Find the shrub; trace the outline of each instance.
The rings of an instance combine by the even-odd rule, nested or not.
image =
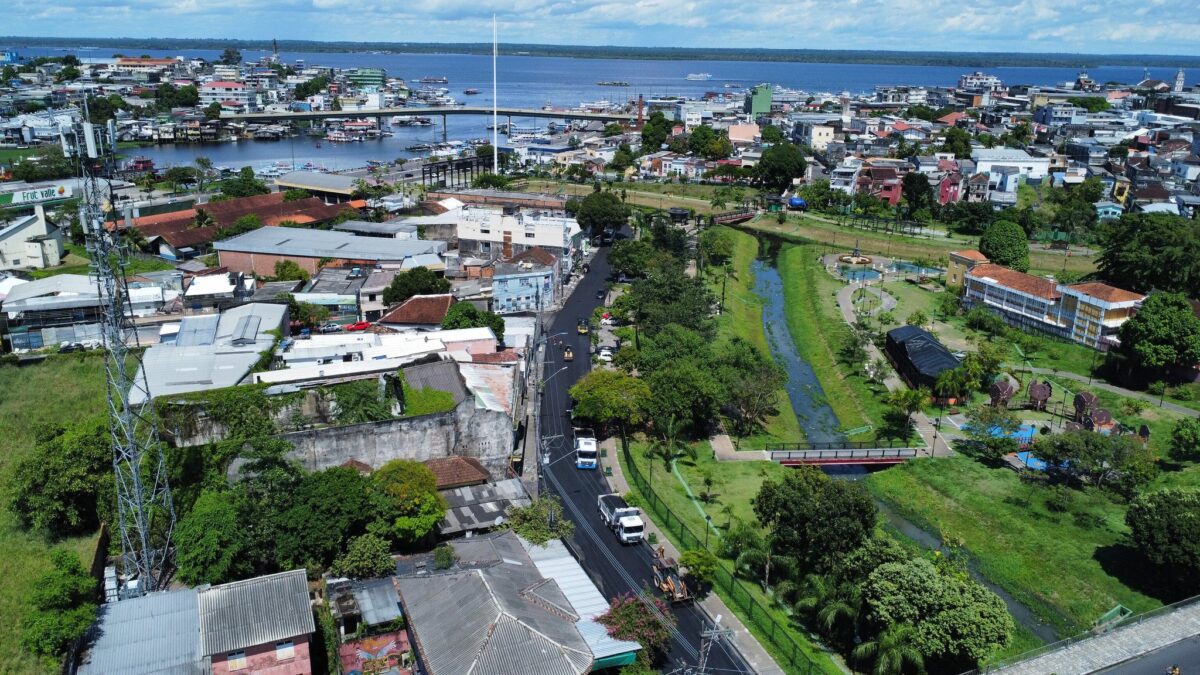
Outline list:
[[[371,578],[395,573],[395,563],[390,554],[388,542],[381,537],[371,534],[365,534],[350,541],[345,553],[337,558],[332,565],[333,574],[353,578]]]
[[[1050,493],[1046,500],[1046,506],[1051,512],[1062,513],[1067,512],[1070,508],[1073,499],[1069,488],[1061,485],[1053,487]]]
[[[447,544],[442,544],[434,549],[434,568],[440,570],[448,569],[455,563],[456,557],[453,548]]]

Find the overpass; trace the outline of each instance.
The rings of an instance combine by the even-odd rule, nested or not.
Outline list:
[[[329,119],[360,118],[423,117],[442,116],[443,137],[446,137],[446,121],[449,116],[490,116],[494,113],[490,107],[455,107],[437,107],[421,108],[399,107],[365,110],[341,111],[322,110],[316,111],[261,112],[223,115],[219,119],[251,123],[275,123],[311,120],[322,121]],[[577,111],[552,109],[531,109],[500,107],[495,112],[510,122],[513,117],[521,117],[627,123],[636,122],[637,115],[628,113]]]

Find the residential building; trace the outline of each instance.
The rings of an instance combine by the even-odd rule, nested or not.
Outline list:
[[[1051,158],[1031,156],[1026,150],[1007,148],[995,148],[991,149],[977,148],[971,152],[971,158],[975,163],[977,173],[990,173],[998,166],[1010,166],[1015,167],[1020,175],[1028,179],[1039,180],[1045,178],[1048,174]]]
[[[889,166],[883,166],[865,165],[857,177],[857,192],[869,194],[885,201],[891,206],[895,206],[899,203],[902,193],[902,180],[896,170]]]
[[[390,285],[400,270],[394,269],[371,269],[359,292],[358,304],[361,314],[359,319],[372,322],[378,321],[387,308],[383,301],[383,293]]]
[[[403,331],[432,331],[441,330],[441,325],[451,307],[455,302],[454,294],[415,295],[382,314],[377,320],[380,326]]]
[[[553,267],[527,261],[514,263],[497,263],[492,277],[493,311],[500,314],[543,311],[555,306],[556,296],[555,272]]]
[[[233,673],[276,675],[306,675],[312,672],[309,643],[315,627],[304,568],[226,584],[160,592],[101,605],[95,621],[79,653],[77,661],[64,670],[84,675],[175,673],[182,675],[222,675]]]
[[[263,227],[214,244],[221,265],[235,271],[255,274],[264,277],[273,276],[275,263],[285,260],[293,261],[311,274],[316,274],[319,268],[328,265],[371,268],[377,265],[399,265],[403,269],[419,266],[433,267],[441,264],[440,254],[446,250],[445,242],[363,237],[344,232],[286,227]]]
[[[1003,84],[1000,78],[994,75],[986,74],[980,71],[976,71],[971,73],[960,76],[958,83],[958,88],[965,90],[995,92],[1004,89]]]
[[[1094,204],[1099,220],[1113,220],[1118,218],[1124,213],[1124,209],[1122,205],[1111,201],[1101,201]]]
[[[459,255],[496,259],[509,259],[534,247],[542,248],[556,258],[561,273],[567,273],[583,253],[587,241],[575,218],[563,214],[540,211],[521,211],[512,208],[500,209],[463,206],[452,213],[442,214],[456,221]]]
[[[63,231],[48,221],[40,203],[32,214],[13,217],[6,221],[0,220],[0,271],[24,269],[42,269],[60,264],[64,252]]]
[[[1035,123],[1055,128],[1071,125],[1082,125],[1088,122],[1088,110],[1070,104],[1056,103],[1038,107],[1034,112],[1033,119]]]
[[[530,497],[519,478],[511,478],[492,483],[462,486],[438,490],[448,505],[445,516],[438,526],[438,534],[444,538],[494,529],[505,522],[508,509],[512,507],[525,507],[531,503]]]
[[[490,474],[475,457],[451,456],[426,460],[422,462],[435,475],[437,491],[450,490],[462,487],[482,485],[490,481]]]
[[[1099,349],[1107,349],[1121,325],[1135,313],[1145,296],[1097,282],[1066,285],[990,263],[976,265],[966,273],[962,298],[964,307],[968,309],[979,306],[986,307],[1000,314],[1010,324],[1023,329],[1043,332]]]
[[[224,105],[228,101],[246,107],[250,107],[254,100],[252,90],[243,83],[223,80],[218,80],[201,85],[199,89],[200,105],[207,106],[216,103]]]
[[[238,672],[261,673],[272,675],[305,675],[311,673],[310,640],[315,628],[305,569],[299,569],[210,587],[198,593],[200,644],[201,654],[211,660],[211,672],[216,675]]]
[[[339,267],[327,266],[322,268],[302,289],[294,294],[296,301],[323,307],[329,311],[329,320],[341,323],[350,323],[358,321],[361,314],[359,300],[361,291],[372,269],[361,267]]]

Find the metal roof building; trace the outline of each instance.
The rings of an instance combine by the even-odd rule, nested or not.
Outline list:
[[[199,633],[201,654],[210,656],[311,634],[315,629],[308,591],[306,570],[298,569],[208,588],[199,592]]]
[[[444,536],[469,531],[490,529],[504,523],[507,509],[511,506],[528,506],[531,500],[519,478],[512,478],[494,483],[460,487],[439,492],[446,499],[448,507],[445,517],[438,526],[439,533]]]
[[[263,227],[226,240],[214,243],[214,248],[219,252],[233,252],[307,258],[329,258],[337,260],[358,260],[384,262],[402,262],[409,258],[427,254],[436,254],[446,251],[446,242],[358,236],[342,231],[281,227]]]
[[[280,329],[286,324],[287,306],[283,304],[251,303],[230,309],[219,315],[202,315],[183,317],[173,343],[155,344],[145,351],[141,366],[151,398],[234,386],[247,377],[264,352],[273,348],[276,336],[266,331]],[[131,393],[131,403],[141,403],[143,392],[136,386]]]
[[[102,605],[89,635],[92,641],[80,660],[77,673],[83,675],[171,673],[175,675],[206,675],[212,671],[209,659],[201,653],[197,589],[187,590],[151,594],[137,598]]]
[[[453,544],[461,562],[457,571],[398,578],[397,585],[419,656],[429,675],[579,675],[591,671],[594,657],[576,627],[577,617],[556,581],[542,578],[514,533],[506,532],[498,535],[457,542]]]

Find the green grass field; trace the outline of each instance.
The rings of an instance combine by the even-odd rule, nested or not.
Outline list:
[[[43,149],[39,148],[0,148],[0,165],[15,164],[27,157],[37,155]]]
[[[89,565],[95,550],[96,536],[49,542],[40,536],[21,530],[15,517],[8,509],[11,500],[10,481],[16,463],[30,455],[36,428],[44,423],[73,421],[104,414],[104,394],[103,353],[99,351],[49,357],[44,363],[22,367],[0,366],[0,455],[0,549],[5,553],[0,558],[0,627],[0,673],[43,673],[57,671],[57,666],[22,652],[20,625],[28,610],[28,595],[35,580],[49,569],[49,554],[53,547],[65,547],[79,554],[85,565]]]
[[[881,426],[886,407],[882,402],[882,387],[871,384],[862,373],[852,373],[839,361],[837,352],[849,338],[850,330],[837,308],[835,295],[842,286],[840,282],[827,274],[816,258],[821,253],[818,245],[784,245],[778,256],[777,267],[783,281],[785,301],[788,309],[788,326],[801,356],[812,365],[826,397],[844,430],[870,425],[877,429]],[[855,440],[866,438],[869,434],[854,436]]]
[[[722,270],[709,268],[709,287],[717,298],[721,297],[724,284],[724,312],[718,319],[718,340],[735,336],[744,338],[756,346],[765,354],[771,354],[762,319],[762,300],[753,292],[754,280],[751,266],[758,254],[758,239],[752,235],[731,228],[719,227],[718,229],[728,232],[735,243],[731,274],[726,277]],[[740,447],[760,448],[767,442],[799,441],[803,435],[789,402],[785,391],[781,388],[779,392],[778,413],[768,419],[761,431],[740,441]]]
[[[635,464],[643,476],[651,479],[654,492],[674,515],[684,522],[694,535],[702,538],[708,525],[704,515],[712,516],[712,526],[708,535],[715,541],[733,517],[756,523],[751,500],[765,479],[782,475],[790,469],[771,462],[728,462],[718,464],[712,457],[711,447],[706,441],[695,444],[697,456],[695,460],[686,457],[676,460],[677,469],[688,483],[688,488],[658,459],[653,463],[644,455],[647,444],[643,441],[633,441],[630,453]],[[786,613],[774,605],[758,585],[752,582],[742,582],[743,586],[780,626],[786,627],[787,634],[823,673],[842,673],[831,656],[792,625]],[[727,603],[780,664],[784,663],[770,642],[738,607],[727,599]],[[706,504],[698,499],[704,488],[704,476],[713,476],[712,497]],[[629,466],[619,449],[617,453],[624,471],[629,477]],[[722,559],[722,564],[731,572],[732,562]],[[634,494],[643,500],[647,498],[634,486]],[[695,501],[687,495],[689,488],[698,497]],[[670,528],[663,527],[663,532],[671,532]],[[678,548],[681,542],[673,541]]]
[[[1057,513],[1046,507],[1047,488],[1023,482],[1008,468],[990,468],[962,456],[912,462],[874,474],[867,479],[868,488],[910,520],[939,535],[945,541],[961,544],[979,561],[980,571],[1056,627],[1062,637],[1087,629],[1095,619],[1119,603],[1139,613],[1163,604],[1141,585],[1153,586],[1137,556],[1122,544],[1127,530],[1124,523],[1126,506],[1097,491],[1073,491],[1069,512]],[[1193,486],[1200,482],[1200,469],[1189,467],[1163,473],[1148,490],[1171,486]]]
[[[81,246],[66,244],[67,253],[63,258],[62,263],[56,267],[34,270],[30,273],[35,280],[62,274],[73,274],[86,275],[90,273],[90,265],[86,250]],[[162,259],[130,258],[126,271],[130,276],[153,271],[161,271],[173,269],[173,265]]]

